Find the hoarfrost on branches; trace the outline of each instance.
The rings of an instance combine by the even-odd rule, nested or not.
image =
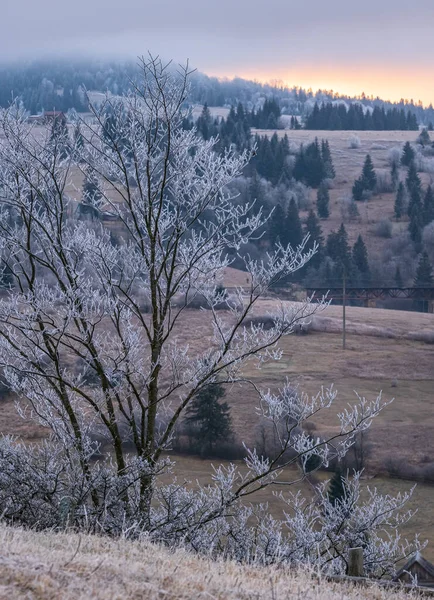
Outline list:
[[[0,440],[0,510],[6,520],[41,528],[70,526],[117,535],[137,536],[145,533],[158,540],[247,561],[313,563],[332,572],[344,572],[348,546],[364,543],[369,571],[375,574],[390,573],[398,557],[407,555],[411,547],[401,544],[397,528],[407,517],[398,515],[409,496],[390,498],[371,491],[368,501],[361,502],[359,474],[349,480],[346,501],[332,508],[324,486],[315,491],[315,501],[309,504],[299,494],[283,493],[289,512],[281,521],[273,520],[266,508],[245,504],[255,492],[270,485],[278,489],[304,479],[307,473],[346,453],[357,433],[365,429],[385,405],[380,396],[372,402],[362,398],[339,415],[339,431],[327,439],[310,437],[303,427],[307,420],[333,404],[335,389],[323,389],[312,398],[286,384],[277,393],[256,388],[259,414],[272,425],[279,443],[274,456],[262,457],[255,448],[247,449],[244,470],[233,465],[215,468],[211,485],[192,488],[175,480],[168,486],[158,482],[161,474],[177,470],[165,454],[191,400],[211,383],[231,384],[246,381],[244,367],[247,361],[259,366],[282,356],[276,343],[328,303],[276,304],[271,329],[248,321],[257,303],[272,285],[304,266],[317,249],[306,250],[306,240],[297,248],[279,246],[262,261],[254,261],[240,252],[242,245],[258,238],[265,219],[259,206],[238,204],[228,184],[243,171],[251,152],[214,153],[215,139],[203,141],[194,130],[185,131],[182,126],[188,92],[189,68],[174,69],[153,57],[141,61],[141,84],[121,98],[108,96],[99,107],[91,106],[93,118],[85,121],[73,115],[80,134],[71,142],[65,131],[45,135],[26,122],[26,115],[16,106],[0,111],[0,255],[2,267],[12,274],[13,284],[0,301],[0,363],[7,383],[18,396],[20,413],[50,429],[52,439],[34,448],[7,437]],[[205,349],[199,351],[178,336],[178,329],[187,309],[198,297],[204,300],[213,332]],[[220,287],[222,272],[236,254],[252,277],[249,283],[230,294]],[[88,222],[77,220],[75,200],[70,197],[74,177],[80,172],[88,180],[83,201],[94,206],[98,219]],[[121,233],[115,244],[105,217],[116,218]],[[299,469],[294,479],[286,480],[289,465]]]

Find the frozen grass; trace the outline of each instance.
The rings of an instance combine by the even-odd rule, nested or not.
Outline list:
[[[343,600],[370,599],[411,600],[415,595],[399,591],[395,593],[378,587],[374,584],[368,588],[360,588],[347,584],[319,581],[308,573],[273,567],[261,568],[242,566],[231,562],[215,561],[189,554],[181,550],[173,552],[146,542],[136,542],[73,534],[38,533],[11,528],[0,525],[0,537],[2,550],[0,560],[0,598],[11,600],[25,598],[30,600],[153,599],[188,599],[251,600],[264,599]]]

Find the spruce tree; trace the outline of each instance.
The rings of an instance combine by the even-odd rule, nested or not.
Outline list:
[[[401,164],[408,167],[414,161],[415,157],[415,153],[409,141],[407,141],[404,146],[402,155],[401,160]]]
[[[320,224],[315,212],[311,209],[308,215],[305,226],[304,235],[309,235],[309,239],[306,246],[306,250],[311,249],[315,242],[318,246],[317,253],[313,257],[310,262],[310,266],[316,268],[320,265],[322,258],[324,250],[324,240]]]
[[[424,197],[423,212],[423,222],[425,226],[434,221],[434,193],[431,185],[429,185],[427,189]]]
[[[417,142],[423,146],[428,145],[431,143],[430,137],[428,132],[426,128],[423,128],[417,139]]]
[[[352,196],[355,202],[356,201],[362,201],[365,199],[365,195],[364,195],[366,190],[365,183],[362,177],[358,177],[360,178],[356,179],[353,185],[352,190]]]
[[[421,246],[422,240],[423,215],[418,204],[414,203],[410,213],[410,221],[408,227],[411,239],[413,242],[417,251],[419,251]]]
[[[365,244],[360,233],[353,247],[352,256],[354,264],[366,280],[369,275],[369,267],[367,250]]]
[[[347,495],[347,486],[344,478],[340,469],[338,468],[334,473],[331,479],[329,484],[328,495],[328,501],[334,506],[335,506],[344,501]]]
[[[403,288],[403,282],[399,265],[397,265],[395,272],[394,278],[395,280],[395,284],[397,288]]]
[[[434,285],[433,269],[428,256],[424,251],[420,257],[414,281],[414,287],[430,287]]]
[[[364,183],[366,189],[373,191],[375,188],[377,181],[377,179],[372,160],[368,153],[365,160],[362,172],[362,179]]]
[[[285,234],[287,241],[294,249],[302,243],[303,237],[302,228],[300,219],[299,214],[299,210],[296,203],[294,198],[292,198],[289,204],[287,215],[285,221]]]
[[[328,140],[322,140],[321,145],[321,155],[324,166],[325,172],[325,177],[329,179],[334,179],[336,174],[335,175],[335,170],[333,164],[330,148]]]
[[[344,269],[347,276],[350,272],[351,268],[352,256],[351,249],[348,243],[348,236],[343,223],[342,222],[338,232],[332,231],[327,238],[326,249],[327,254],[334,262],[336,267],[334,277],[341,280]]]
[[[398,166],[396,162],[393,162],[391,169],[391,179],[393,190],[396,191],[399,184],[399,171]]]
[[[215,450],[217,444],[228,440],[232,434],[230,408],[227,403],[219,401],[224,397],[225,393],[224,387],[221,384],[215,383],[206,386],[195,396],[186,411],[185,423],[189,437],[193,440],[193,448],[202,455],[207,454],[211,455]]]
[[[61,158],[67,158],[70,153],[70,142],[68,133],[67,122],[65,117],[62,113],[54,119],[52,123],[51,129],[50,138],[51,143],[59,149]]]
[[[271,245],[274,246],[279,242],[283,245],[286,246],[288,242],[287,239],[287,235],[285,223],[285,212],[281,204],[279,202],[275,207],[269,221],[268,235]]]
[[[74,130],[74,142],[75,148],[79,149],[81,150],[84,146],[84,141],[80,126],[81,125],[77,124]]]
[[[319,187],[317,193],[317,208],[318,216],[323,219],[327,219],[330,215],[329,208],[329,200],[330,202],[329,192],[327,187],[323,182]]]
[[[80,216],[85,217],[88,215],[92,219],[99,217],[102,199],[102,194],[100,190],[98,180],[95,173],[91,169],[87,169],[84,178],[82,194],[82,202],[79,206],[78,209]]]
[[[400,181],[398,188],[395,200],[394,207],[394,215],[397,220],[401,219],[403,215],[404,211],[405,195],[405,191],[404,184]]]

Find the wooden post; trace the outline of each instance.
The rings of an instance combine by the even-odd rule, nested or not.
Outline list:
[[[343,265],[343,335],[342,339],[343,345],[343,350],[345,350],[346,346],[346,274],[345,265]]]
[[[363,547],[357,547],[349,549],[348,566],[348,576],[357,577],[363,577],[364,573],[363,554]]]

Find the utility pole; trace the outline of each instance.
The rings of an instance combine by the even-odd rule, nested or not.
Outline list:
[[[346,272],[345,265],[343,265],[343,333],[342,338],[343,350],[347,349],[346,348]]]

